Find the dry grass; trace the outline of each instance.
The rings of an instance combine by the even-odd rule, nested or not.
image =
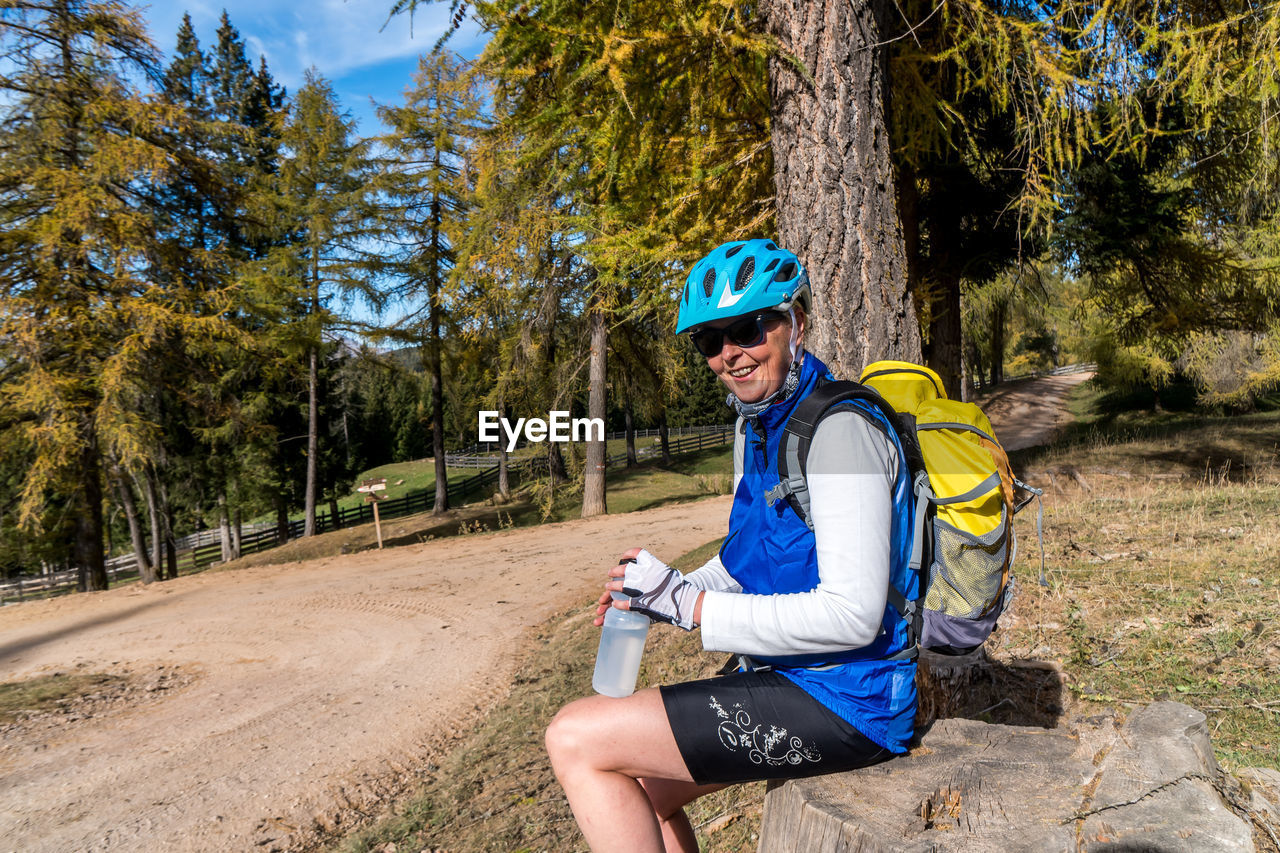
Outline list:
[[[1241,418],[1128,420],[1080,432],[1056,448],[1019,454],[1015,462],[1025,479],[1045,485],[1046,586],[1040,586],[1034,504],[1019,517],[1018,596],[987,648],[999,674],[961,713],[998,722],[1044,724],[1058,718],[1126,710],[1166,697],[1206,712],[1219,758],[1228,769],[1254,765],[1280,768],[1280,580],[1274,570],[1280,555],[1280,415]],[[510,697],[444,759],[417,797],[387,822],[338,842],[342,851],[433,850],[558,851],[584,849],[579,833],[546,761],[541,739],[547,723],[563,703],[587,693],[598,634],[581,610],[549,620],[532,642],[524,672]],[[695,805],[691,814],[706,851],[754,850],[763,803],[764,784],[736,786]],[[697,636],[658,627],[651,633],[640,681],[655,685],[707,675],[722,661],[701,652]],[[684,570],[702,563],[714,542],[678,561]],[[1037,661],[1062,666],[1066,690],[1057,690],[1056,673],[1035,667]]]
[[[1105,438],[1044,453],[1026,461],[1027,476],[1049,486],[1045,501],[1046,588],[1038,585],[1039,563],[1032,508],[1019,517],[1021,587],[1012,616],[987,646],[997,660],[1048,659],[1063,664],[1070,698],[1089,707],[1129,708],[1167,697],[1195,707],[1207,714],[1218,757],[1227,767],[1280,766],[1280,630],[1280,583],[1274,571],[1280,555],[1280,417],[1273,415],[1174,423],[1155,438],[1139,435],[1123,442]]]
[[[731,481],[732,444],[679,455],[668,469],[652,463],[631,469],[619,468],[608,471],[607,498],[609,513],[618,514],[727,493]],[[580,517],[582,497],[581,490],[562,485],[544,518],[543,508],[530,498],[531,489],[518,489],[511,503],[497,504],[488,499],[457,507],[437,517],[427,512],[382,521],[383,541],[386,547],[417,544],[433,539],[459,535],[470,535]],[[215,566],[215,570],[232,570],[245,567],[311,560],[377,548],[375,525],[369,522],[305,538],[294,539],[284,545]]]
[[[502,851],[565,851],[586,849],[562,793],[551,772],[542,744],[542,736],[555,711],[573,698],[588,694],[598,634],[586,606],[548,620],[526,651],[526,664],[509,697],[447,755],[415,797],[382,823],[339,842],[334,849],[354,853],[383,850],[391,842],[397,850]],[[764,782],[732,788],[699,802],[689,815],[713,852],[754,849],[764,795]],[[650,634],[640,678],[641,687],[711,675],[723,662],[724,656],[702,653],[697,635],[657,626]],[[699,565],[719,546],[718,540],[684,556],[675,564],[684,571]]]
[[[36,677],[17,682],[0,684],[0,725],[7,725],[28,716],[58,709],[65,703],[118,684],[124,680],[119,676],[101,673],[55,673],[50,675]]]

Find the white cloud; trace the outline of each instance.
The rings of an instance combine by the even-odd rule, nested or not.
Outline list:
[[[392,60],[418,56],[432,48],[448,23],[448,3],[422,3],[415,14],[412,24],[406,14],[387,21],[393,0],[319,0],[310,3],[285,0],[225,0],[222,4],[198,1],[194,2],[157,3],[146,10],[156,42],[167,55],[171,53],[183,10],[189,12],[201,43],[205,48],[213,46],[223,6],[249,47],[250,59],[256,66],[258,54],[265,56],[275,78],[293,90],[299,87],[305,70],[314,65],[328,79],[338,79],[364,68]],[[469,26],[457,44],[460,50],[476,36]]]

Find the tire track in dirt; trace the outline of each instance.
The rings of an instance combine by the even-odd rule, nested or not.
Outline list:
[[[295,849],[344,809],[361,810],[409,779],[450,736],[461,731],[507,692],[514,676],[514,650],[527,629],[579,602],[585,618],[612,556],[635,544],[671,558],[724,533],[730,500],[719,498],[636,513],[458,538],[299,563],[197,575],[147,587],[135,586],[0,609],[0,681],[57,671],[140,672],[166,665],[190,674],[195,679],[157,700],[103,712],[89,721],[6,730],[0,756],[0,851],[202,851]]]

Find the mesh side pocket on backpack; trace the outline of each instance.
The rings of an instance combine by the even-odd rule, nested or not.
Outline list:
[[[998,612],[1008,554],[1008,521],[1006,509],[1001,508],[1001,524],[988,533],[980,536],[964,532],[938,519],[934,519],[934,554],[924,607],[955,617],[973,620],[980,618],[994,610]]]

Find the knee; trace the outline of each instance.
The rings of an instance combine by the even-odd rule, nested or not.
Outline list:
[[[545,746],[553,767],[558,773],[564,768],[581,762],[584,756],[588,756],[593,752],[590,748],[594,726],[594,714],[587,699],[579,699],[561,708],[549,725],[545,734]]]

